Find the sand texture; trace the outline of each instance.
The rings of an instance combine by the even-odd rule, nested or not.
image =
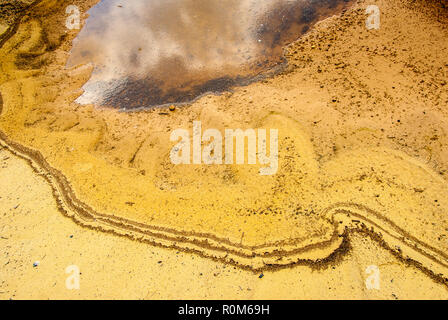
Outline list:
[[[360,0],[341,14],[318,23],[300,39],[284,48],[287,63],[281,73],[219,95],[208,94],[171,112],[166,107],[125,113],[112,108],[74,103],[93,72],[90,65],[65,66],[76,31],[67,31],[64,25],[66,2],[44,0],[0,23],[5,26],[0,41],[0,244],[3,254],[0,263],[0,298],[316,298],[377,298],[396,299],[417,298],[446,299],[448,295],[448,143],[448,12],[444,1]],[[268,128],[279,129],[279,170],[274,176],[259,176],[260,165],[175,165],[170,162],[170,131],[179,128],[192,129],[193,121],[201,121],[203,128]],[[72,291],[65,289],[65,266],[77,264],[82,271],[81,290]],[[365,8],[374,3],[381,9],[381,29],[367,31]],[[367,290],[365,268],[374,265],[381,270],[381,290]],[[96,1],[73,1],[85,13]]]

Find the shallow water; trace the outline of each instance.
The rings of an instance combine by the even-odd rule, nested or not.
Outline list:
[[[91,79],[84,86],[85,93],[76,101],[82,104],[91,103],[125,109],[146,108],[159,105],[190,102],[207,92],[221,92],[235,86],[247,84],[283,63],[283,46],[297,39],[318,21],[338,12],[349,4],[349,0],[129,0],[103,0],[89,11],[89,18],[74,42],[68,66],[91,63],[95,66]]]

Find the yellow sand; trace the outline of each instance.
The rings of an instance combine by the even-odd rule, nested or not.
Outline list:
[[[0,299],[64,299],[68,298],[97,299],[325,299],[438,299],[447,297],[446,287],[431,280],[418,269],[398,262],[395,257],[367,238],[356,234],[350,238],[353,249],[338,263],[324,270],[313,270],[305,265],[274,272],[265,272],[262,280],[256,274],[186,253],[152,247],[140,242],[79,227],[59,213],[52,197],[50,188],[43,178],[37,177],[25,162],[2,150],[0,154],[0,194],[3,212],[0,216],[0,244],[1,252]],[[366,290],[365,281],[368,276],[365,271],[369,265],[377,265],[381,272],[381,290]],[[68,274],[64,273],[68,265],[79,265],[81,273],[80,290],[67,290],[65,283]],[[34,261],[40,261],[39,268],[33,268]]]
[[[447,298],[448,246],[446,126],[448,31],[445,11],[437,17],[438,6],[396,1],[375,1],[382,11],[381,30],[369,31],[364,27],[366,2],[361,1],[344,15],[327,20],[285,51],[290,65],[283,74],[221,96],[208,96],[165,116],[160,110],[135,113],[118,113],[112,110],[78,106],[72,103],[92,71],[85,66],[64,70],[70,42],[58,35],[64,2],[44,1],[23,22],[16,33],[0,50],[1,62],[0,89],[4,103],[0,121],[2,157],[8,157],[1,171],[0,194],[4,211],[0,243],[6,247],[1,288],[3,298],[59,298],[68,297],[99,298]],[[280,170],[276,176],[261,177],[254,166],[173,166],[168,159],[170,131],[179,128],[190,128],[193,120],[200,120],[206,128],[278,128],[280,133]],[[65,288],[65,267],[74,263],[82,269],[81,291],[72,293]],[[381,269],[381,290],[367,290],[365,269],[372,264]],[[37,57],[24,59],[19,55],[32,52]],[[33,175],[30,165],[47,180]],[[51,45],[60,47],[54,51],[47,50]],[[31,263],[42,261],[36,269]]]

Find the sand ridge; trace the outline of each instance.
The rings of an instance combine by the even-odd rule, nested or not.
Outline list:
[[[0,216],[0,241],[1,255],[0,299],[233,299],[413,299],[440,299],[446,297],[447,291],[446,286],[436,283],[415,267],[399,262],[389,251],[378,246],[375,241],[358,233],[353,233],[350,238],[350,250],[328,268],[317,269],[304,266],[263,272],[264,276],[261,280],[258,274],[185,252],[160,248],[126,238],[82,227],[60,213],[55,203],[50,186],[43,177],[36,175],[26,161],[16,157],[4,148],[0,147],[0,194],[3,212]],[[65,283],[67,275],[65,271],[66,267],[75,263],[82,272],[80,290],[67,290]],[[364,269],[373,264],[381,270],[381,290],[366,290],[365,281],[367,276]],[[34,268],[32,263],[37,260],[41,261],[39,267]]]
[[[60,211],[85,227],[126,236],[155,245],[197,252],[204,256],[209,257],[239,266],[256,272],[279,267],[287,267],[304,264],[316,267],[333,262],[336,257],[347,249],[347,242],[350,232],[361,231],[380,243],[386,248],[396,253],[400,258],[416,264],[420,268],[437,280],[443,282],[447,281],[448,256],[441,251],[417,239],[380,214],[360,205],[348,204],[337,204],[326,210],[325,214],[335,230],[330,241],[309,245],[303,245],[303,239],[295,239],[284,242],[255,247],[233,244],[225,239],[220,239],[212,235],[187,233],[180,231],[139,224],[131,221],[97,213],[76,198],[64,176],[48,165],[41,155],[7,140],[6,136],[0,136],[2,145],[16,155],[26,160],[38,174],[43,176],[52,187]],[[262,258],[262,263],[258,268],[256,260],[258,256]],[[184,245],[170,245],[169,242],[182,243]],[[294,249],[286,250],[279,249],[283,246]],[[222,257],[223,252],[226,256]]]
[[[362,23],[364,19],[362,0],[359,7],[327,21],[286,50],[290,68],[281,75],[218,97],[205,97],[194,104],[167,116],[158,110],[127,114],[99,108],[81,108],[71,103],[78,93],[79,87],[88,77],[89,69],[83,66],[66,71],[62,69],[66,56],[62,49],[43,54],[39,20],[31,17],[19,29],[11,41],[21,43],[21,51],[37,50],[35,65],[30,65],[18,59],[13,46],[4,46],[5,57],[1,68],[6,71],[0,87],[5,102],[0,122],[2,144],[26,160],[50,182],[61,211],[86,226],[125,235],[157,245],[180,248],[229,263],[254,270],[301,264],[316,265],[333,262],[337,254],[346,252],[350,229],[361,230],[403,259],[410,261],[439,281],[446,282],[446,195],[444,133],[446,111],[438,105],[447,99],[442,87],[447,78],[442,56],[415,48],[411,54],[425,54],[433,60],[426,73],[419,71],[423,66],[417,61],[407,60],[409,78],[397,72],[392,78],[389,74],[376,84],[383,73],[376,73],[375,84],[362,74],[388,68],[387,63],[409,59],[409,34],[420,22],[432,29],[436,39],[446,37],[446,25],[427,21],[427,12],[397,1],[392,4],[378,2],[390,19],[384,19],[385,30],[398,27],[394,17],[403,14],[416,18],[417,22],[408,26],[398,25],[402,37],[374,33],[375,40],[390,45],[388,41],[397,41],[392,48],[403,48],[402,52],[385,46],[372,49]],[[243,126],[270,126],[283,128],[280,175],[261,182],[251,168],[174,168],[167,161],[169,129],[186,126],[198,118],[212,127]],[[432,124],[417,134],[407,134],[408,126],[415,128],[407,111],[395,116],[411,97],[415,99],[410,113],[422,123]],[[365,42],[347,52],[340,49],[355,33],[365,38]],[[417,78],[425,95],[414,94],[409,82]],[[429,141],[431,147],[419,149],[423,139]],[[392,128],[381,128],[390,116]],[[423,43],[435,41],[419,33]],[[61,94],[57,89],[61,84],[67,90]],[[203,178],[216,177],[204,185]],[[179,207],[188,212],[178,216]],[[339,70],[335,76],[329,75],[332,69]],[[41,9],[45,13],[47,3],[43,2]],[[377,147],[365,148],[366,142]],[[45,68],[45,72],[38,71],[37,66]],[[130,205],[129,199],[140,199]],[[387,93],[398,88],[400,93]],[[47,57],[53,64],[46,65]],[[424,158],[429,149],[430,158]],[[107,215],[98,212],[115,212]]]

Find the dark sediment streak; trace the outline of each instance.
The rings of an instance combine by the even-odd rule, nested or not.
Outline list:
[[[31,9],[43,0],[37,0],[28,5],[14,6],[10,4],[0,4],[0,15],[6,20],[12,20],[10,26],[5,33],[0,36],[0,49],[4,44],[4,43],[12,37],[16,33],[22,19],[25,14]]]
[[[355,2],[351,0],[308,0],[288,2],[284,1],[272,1],[272,7],[249,24],[234,18],[232,14],[212,9],[222,4],[212,2],[191,4],[190,0],[182,0],[175,4],[162,2],[154,7],[145,7],[134,17],[137,22],[143,17],[148,21],[147,25],[136,24],[135,38],[124,42],[118,37],[116,32],[128,32],[129,24],[122,22],[112,34],[107,24],[101,24],[111,13],[107,9],[101,9],[102,3],[92,9],[92,13],[73,48],[68,64],[71,65],[91,62],[111,68],[134,70],[125,77],[121,76],[118,87],[101,78],[101,71],[97,78],[92,77],[88,84],[98,83],[105,84],[97,87],[85,85],[86,99],[80,100],[82,104],[93,104],[130,110],[155,107],[170,104],[183,104],[190,103],[208,93],[218,94],[239,86],[243,86],[277,74],[288,64],[283,54],[283,47],[297,40],[321,20],[340,13]],[[168,34],[167,39],[158,38],[154,45],[163,49],[163,43],[170,39],[174,39],[173,43],[181,49],[179,53],[161,53],[159,62],[149,63],[152,49],[140,47],[144,38],[141,34],[156,34],[159,29]],[[183,24],[180,13],[182,8],[188,15],[197,15],[206,20],[205,26],[201,23],[201,19],[193,19],[193,24]],[[116,66],[108,64],[101,52],[106,51],[113,54],[121,52]],[[235,63],[244,55],[241,51],[251,48],[249,56],[244,62]],[[212,66],[216,59],[224,61],[223,68]],[[210,34],[223,37],[222,42],[210,39]],[[190,66],[194,60],[200,61],[202,67],[198,68]],[[123,11],[113,11],[115,15],[122,15],[123,19],[129,19]],[[235,42],[240,34],[246,34],[243,42]],[[217,59],[211,52],[220,52]],[[158,17],[158,13],[164,18]]]

